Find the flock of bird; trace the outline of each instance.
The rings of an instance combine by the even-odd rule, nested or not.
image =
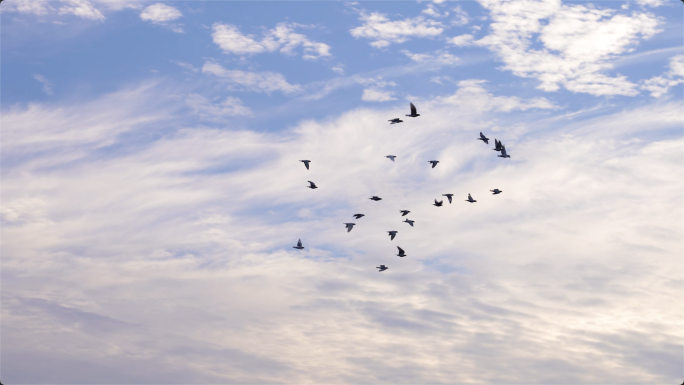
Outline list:
[[[495,147],[493,150],[502,153],[496,156],[503,158],[510,158],[506,151],[505,147],[501,141],[495,139]],[[410,103],[410,109],[411,113],[406,115],[408,117],[417,117],[421,115],[417,113],[417,110],[413,103]],[[480,131],[480,137],[476,140],[482,140],[485,144],[489,144],[489,139]],[[408,256],[401,247],[397,246],[398,250],[397,256],[402,257]],[[356,224],[354,223],[344,223],[347,232],[350,232]],[[299,250],[305,249],[300,238],[295,246],[292,247]],[[399,231],[387,231],[391,242],[395,237]],[[301,160],[308,171],[310,168],[311,160]],[[404,121],[398,118],[389,120],[390,124],[402,123]],[[385,265],[381,265],[376,267],[380,272],[390,269]],[[443,207],[443,200],[439,201],[435,200],[433,206],[439,207]],[[469,192],[468,197],[465,201],[471,203],[475,203],[478,201],[473,199]],[[314,182],[308,180],[310,190],[318,188]],[[439,162],[438,160],[430,160],[431,168],[435,168]],[[503,192],[497,188],[490,190],[494,196]],[[447,198],[450,205],[454,194],[443,194]],[[403,222],[407,223],[414,228],[414,221],[407,218]],[[379,201],[383,199],[377,196],[373,196],[367,199],[375,201]],[[405,216],[409,214],[410,210],[400,210],[401,216]],[[365,216],[365,214],[354,214],[353,217],[359,219]],[[396,157],[395,155],[384,156],[394,162]]]

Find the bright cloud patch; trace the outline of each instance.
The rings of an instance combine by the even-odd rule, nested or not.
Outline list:
[[[458,46],[467,46],[471,45],[473,40],[473,36],[469,34],[465,34],[463,35],[457,36],[452,38],[448,40],[449,43]]]
[[[240,116],[249,116],[253,115],[252,111],[247,107],[243,105],[242,100],[236,97],[227,97],[222,101],[215,103],[200,95],[192,93],[188,96],[185,101],[202,120],[213,121],[225,121],[227,117]]]
[[[641,88],[650,92],[652,97],[659,97],[668,92],[669,88],[676,86],[676,85],[684,83],[684,55],[677,55],[671,59],[669,64],[670,70],[663,75],[651,78],[642,82]]]
[[[238,70],[230,70],[226,69],[214,62],[206,62],[202,69],[202,73],[211,74],[227,85],[229,89],[242,90],[268,93],[278,91],[288,95],[300,92],[302,91],[302,87],[298,85],[293,85],[287,82],[285,78],[282,74],[271,72],[250,72]]]
[[[140,14],[141,19],[152,23],[158,25],[170,27],[175,32],[181,33],[183,31],[181,27],[170,23],[170,22],[184,16],[179,10],[174,7],[159,3],[147,6]]]
[[[96,20],[100,20],[100,21],[105,19],[104,15],[97,9],[87,0],[67,0],[62,2],[66,4],[59,8],[59,14],[71,14],[85,19]]]
[[[311,60],[330,56],[330,46],[323,43],[312,41],[302,34],[295,33],[293,29],[301,25],[293,23],[280,23],[273,29],[267,31],[262,39],[256,40],[252,35],[245,35],[241,33],[237,26],[228,24],[214,23],[212,37],[214,42],[226,53],[241,55],[257,54],[267,52],[272,52],[278,50],[282,53],[291,55],[295,55],[295,49],[299,47],[303,48],[303,58]]]
[[[395,100],[397,99],[392,96],[394,92],[390,91],[385,91],[377,89],[365,89],[362,96],[362,100],[367,101],[381,102]]]
[[[361,18],[363,25],[350,30],[351,34],[357,38],[364,38],[374,40],[370,43],[373,47],[382,48],[394,44],[404,42],[413,37],[417,37],[421,38],[438,36],[444,31],[445,27],[441,22],[429,19],[422,16],[400,20],[392,21],[380,13],[374,12],[369,14],[362,13]]]
[[[649,38],[657,32],[658,20],[651,14],[635,12],[631,15],[615,14],[615,10],[602,10],[581,5],[564,5],[558,0],[526,0],[503,2],[495,0],[482,0],[481,4],[490,10],[493,22],[490,28],[491,34],[477,42],[493,51],[505,62],[504,69],[511,70],[516,76],[538,78],[542,83],[537,87],[545,91],[556,91],[562,86],[571,91],[600,95],[637,95],[637,85],[628,81],[624,76],[609,77],[602,72],[611,68],[610,60],[627,51],[642,38]],[[543,45],[543,49],[532,49],[535,40]]]

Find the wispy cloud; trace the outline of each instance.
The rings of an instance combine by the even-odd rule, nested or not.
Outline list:
[[[658,76],[642,81],[642,85],[641,88],[650,92],[652,97],[659,97],[668,92],[671,87],[684,83],[684,55],[678,55],[673,57],[672,57],[669,63],[669,71],[665,72],[662,76]]]
[[[42,75],[38,74],[34,74],[33,76],[37,81],[41,82],[43,86],[42,88],[43,92],[47,94],[48,95],[54,95],[54,83],[50,81],[45,77]]]
[[[277,91],[281,92],[287,95],[295,94],[302,91],[302,87],[298,85],[288,83],[282,74],[271,72],[250,72],[238,70],[232,70],[226,69],[217,63],[209,61],[202,66],[202,73],[213,75],[219,81],[225,84],[230,89],[269,93]]]
[[[389,19],[383,14],[375,12],[370,13],[362,12],[360,18],[364,24],[350,30],[351,35],[357,38],[364,38],[372,40],[371,46],[378,48],[383,48],[393,44],[403,43],[413,37],[421,38],[438,36],[444,31],[445,27],[441,22],[420,16],[393,21]]]
[[[215,121],[226,121],[226,118],[237,116],[252,116],[253,112],[243,104],[242,100],[236,97],[227,97],[222,101],[215,103],[200,95],[193,93],[186,97],[185,102],[191,107],[194,112],[200,116],[202,120]]]

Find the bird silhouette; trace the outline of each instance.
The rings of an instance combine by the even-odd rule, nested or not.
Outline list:
[[[442,194],[442,196],[446,196],[447,197],[450,204],[452,203],[452,198],[454,194]]]
[[[472,198],[471,194],[468,194],[468,199],[465,201],[472,203],[478,202]]]
[[[386,156],[385,157],[390,159],[390,160],[394,162],[396,157],[397,156],[391,155]]]
[[[488,142],[489,138],[486,138],[482,133],[481,131],[480,133],[480,137],[476,139],[481,140],[485,143],[488,144]]]
[[[293,248],[301,250],[305,248],[302,245],[301,239],[299,239],[297,243],[297,246],[293,246]]]
[[[344,223],[347,229],[347,232],[350,232],[355,224],[356,223]]]
[[[413,223],[415,222],[415,221],[407,219],[404,221],[402,221],[407,223],[412,227],[414,227]]]
[[[383,199],[376,196],[371,196],[373,197],[369,198],[368,199],[376,201],[382,200]]]
[[[303,162],[307,170],[309,170],[309,163],[312,161],[308,160],[300,160],[300,162]]]
[[[435,203],[432,205],[439,207],[441,207],[443,205],[443,201],[437,201],[435,198]]]
[[[495,140],[495,148],[492,150],[497,151],[501,151],[501,149],[502,145],[501,142],[496,139]]]
[[[379,273],[380,272],[384,271],[388,269],[389,268],[384,265],[380,265],[380,266],[375,267],[379,269]]]
[[[502,192],[502,191],[498,189],[489,190],[494,193],[491,195],[496,195]]]
[[[401,257],[405,257],[406,256],[405,252],[401,247],[397,246],[399,254],[398,252],[397,256]]]
[[[400,210],[400,211],[402,214],[402,216],[406,216],[406,215],[411,212],[408,210]]]
[[[404,121],[398,118],[393,118],[395,119],[387,120],[391,123],[389,124],[395,124],[403,122]]]
[[[435,168],[437,164],[438,162],[439,164],[439,161],[433,160],[432,160],[428,162],[432,164],[432,168]]]
[[[511,157],[507,154],[505,146],[502,143],[501,148],[501,154],[497,156],[500,157],[505,158],[509,158]]]
[[[390,234],[391,240],[393,240],[398,232],[399,231],[388,231],[389,236]]]
[[[354,214],[353,217],[354,215],[355,219],[359,219],[364,216],[366,215],[362,214]]]
[[[319,188],[315,185],[315,183],[311,181],[307,181],[311,184],[310,185],[306,187],[313,189]]]
[[[410,107],[411,113],[409,116],[408,114],[405,116],[410,117],[417,117],[421,115],[419,114],[417,114],[417,110],[413,103],[410,103]]]

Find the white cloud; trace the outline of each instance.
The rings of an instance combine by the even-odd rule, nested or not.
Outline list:
[[[661,76],[658,76],[642,81],[641,89],[650,91],[652,97],[659,97],[668,92],[669,88],[676,86],[676,85],[684,83],[684,55],[678,55],[671,58],[669,64],[670,70]]]
[[[170,22],[184,16],[177,8],[160,3],[156,3],[147,7],[140,13],[140,17],[142,20],[150,22],[157,25],[166,26],[170,28],[175,32],[179,33],[183,32],[182,28],[178,25],[171,23]]]
[[[659,6],[663,5],[663,0],[637,0],[637,3],[643,6],[659,7]]]
[[[37,80],[43,84],[42,90],[48,95],[54,95],[54,83],[50,81],[42,75],[38,74],[34,74],[33,77]]]
[[[181,67],[186,69],[192,72],[196,73],[200,71],[201,70],[188,63],[177,61],[171,61]]]
[[[222,82],[227,84],[230,89],[243,90],[268,93],[276,91],[289,95],[301,92],[303,90],[301,86],[288,83],[282,74],[271,72],[250,72],[238,70],[229,70],[214,62],[207,61],[202,68],[202,73],[210,74],[215,76]]]
[[[453,10],[454,12],[454,16],[451,21],[450,24],[458,26],[464,26],[468,24],[469,22],[469,18],[467,12],[463,10],[460,6],[456,6]]]
[[[192,93],[187,96],[185,101],[202,120],[213,121],[226,121],[226,118],[236,116],[252,116],[253,112],[243,104],[242,100],[236,97],[227,97],[222,101],[217,103],[213,103],[206,98],[198,94]]]
[[[50,1],[44,0],[15,0],[13,1],[7,1],[3,6],[3,12],[17,12],[25,14],[31,14],[39,16],[47,15],[51,9],[49,6]]]
[[[374,40],[371,44],[373,47],[380,48],[386,47],[392,44],[402,43],[413,37],[417,37],[421,38],[438,36],[444,31],[445,27],[441,22],[429,19],[421,16],[394,21],[390,21],[384,14],[374,12],[369,14],[362,13],[360,19],[364,24],[350,30],[351,34],[357,38],[365,38]]]
[[[431,54],[429,53],[425,53],[421,54],[413,53],[407,50],[400,51],[415,62],[420,63],[427,63],[436,64],[440,66],[452,66],[458,64],[460,60],[459,58],[453,55],[443,51],[439,50]]]
[[[381,102],[395,100],[397,99],[393,97],[393,91],[387,91],[376,89],[364,89],[362,97],[362,100],[367,101]]]
[[[105,19],[104,15],[97,9],[87,0],[61,0],[66,5],[59,7],[59,14],[70,14],[86,19],[95,20],[99,20],[101,21]]]
[[[326,44],[312,41],[302,34],[293,32],[295,27],[303,27],[295,23],[278,23],[275,28],[267,31],[259,42],[252,35],[245,35],[241,33],[237,26],[229,24],[214,23],[212,37],[214,42],[226,53],[241,55],[257,54],[267,52],[272,52],[278,50],[282,53],[290,55],[295,55],[295,49],[301,46],[303,50],[303,59],[313,60],[330,56],[330,47]]]
[[[472,45],[473,40],[473,36],[469,34],[463,34],[465,35],[460,35],[452,38],[448,40],[448,43],[458,46],[468,46]]]
[[[486,81],[474,79],[460,81],[457,83],[459,88],[455,94],[447,97],[436,98],[436,103],[449,104],[454,105],[471,113],[480,113],[493,110],[495,111],[510,112],[516,110],[525,111],[531,109],[558,109],[556,105],[544,97],[524,100],[514,96],[494,96],[483,87]]]
[[[635,12],[630,16],[608,9],[604,10],[577,5],[564,5],[558,0],[526,0],[503,2],[496,0],[482,0],[481,4],[490,10],[493,22],[490,27],[490,35],[477,42],[498,54],[505,64],[504,69],[512,71],[517,76],[538,78],[542,83],[537,87],[545,91],[557,91],[561,85],[572,92],[581,92],[596,95],[634,95],[638,93],[636,84],[629,82],[625,76],[609,76],[602,73],[611,68],[610,60],[627,51],[641,39],[649,38],[657,33],[658,19],[651,14]],[[540,50],[531,48],[535,35],[544,48]],[[544,25],[541,20],[548,20],[548,24]]]

